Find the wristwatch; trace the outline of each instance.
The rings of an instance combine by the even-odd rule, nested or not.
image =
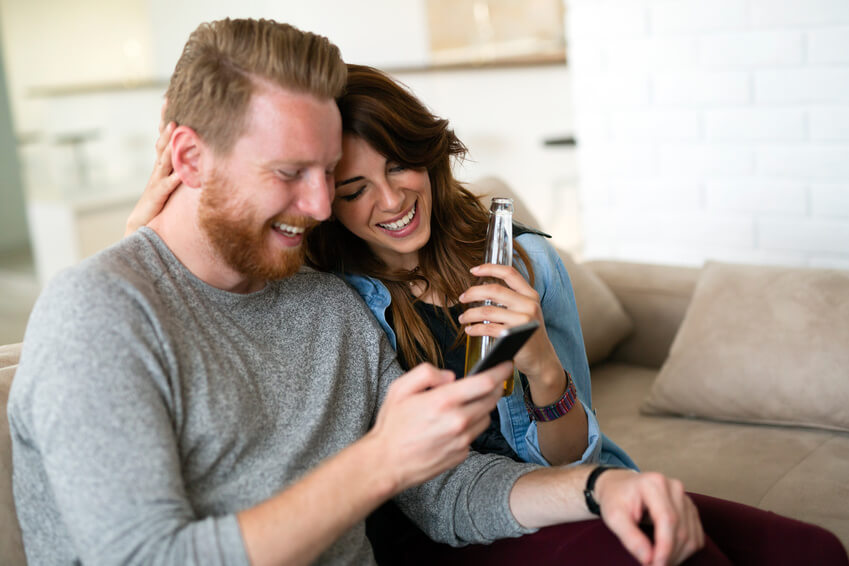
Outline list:
[[[587,508],[590,512],[598,516],[601,516],[601,511],[600,506],[595,497],[593,492],[595,484],[599,476],[606,471],[619,468],[615,466],[611,466],[599,465],[592,470],[588,477],[584,491],[585,501]]]

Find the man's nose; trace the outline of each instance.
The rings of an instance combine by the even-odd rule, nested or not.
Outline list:
[[[304,184],[303,189],[299,198],[299,208],[305,214],[319,221],[327,220],[331,213],[331,207],[332,197],[335,189],[334,184],[333,177],[322,173],[314,176],[309,182]]]

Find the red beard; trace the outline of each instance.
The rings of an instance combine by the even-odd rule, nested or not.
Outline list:
[[[199,211],[199,224],[216,252],[231,268],[251,278],[263,280],[276,280],[291,276],[299,270],[304,260],[306,248],[302,245],[290,248],[278,249],[269,241],[274,237],[272,223],[281,222],[298,227],[310,227],[316,224],[314,220],[302,217],[287,217],[279,216],[263,222],[256,219],[247,205],[232,197],[237,191],[218,174],[213,174],[202,190]]]

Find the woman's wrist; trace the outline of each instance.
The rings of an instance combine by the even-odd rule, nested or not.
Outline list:
[[[567,374],[560,365],[559,361],[555,364],[549,364],[534,376],[526,375],[528,379],[530,398],[535,405],[542,406],[548,405],[557,401],[564,393],[568,384]]]

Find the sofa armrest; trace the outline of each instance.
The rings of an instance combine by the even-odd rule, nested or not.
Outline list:
[[[11,566],[25,565],[25,560],[20,529],[15,511],[12,487],[12,465],[11,442],[6,410],[9,392],[20,354],[21,344],[14,344],[0,346],[0,564]]]
[[[666,358],[675,335],[684,317],[702,268],[597,260],[584,263],[607,284],[617,297],[634,324],[634,332],[619,344],[608,360],[659,368]]]

